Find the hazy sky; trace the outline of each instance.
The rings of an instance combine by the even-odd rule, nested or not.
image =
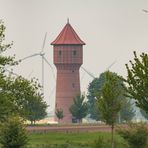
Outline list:
[[[65,25],[68,16],[71,24],[80,37],[86,44],[84,47],[84,55],[83,66],[96,76],[97,76],[115,61],[117,62],[112,66],[110,70],[116,72],[121,75],[126,76],[126,71],[125,64],[131,59],[133,59],[133,50],[136,50],[138,54],[148,51],[148,13],[144,13],[141,9],[148,9],[148,0],[0,0],[0,19],[3,19],[7,28],[6,31],[6,39],[8,42],[15,41],[12,50],[7,52],[8,55],[16,54],[16,59],[20,59],[35,53],[40,52],[43,43],[43,39],[46,31],[48,33],[45,48],[45,56],[54,68],[53,61],[53,50],[50,44],[57,36]],[[38,56],[24,61],[14,69],[15,72],[28,78],[36,76],[41,82],[41,57]],[[55,94],[55,79],[53,79],[52,72],[49,66],[45,64],[45,99],[50,106],[49,111],[53,110]],[[81,87],[82,91],[86,91],[88,84],[93,79],[82,71],[81,72]]]

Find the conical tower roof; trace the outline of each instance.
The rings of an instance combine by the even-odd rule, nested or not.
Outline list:
[[[65,44],[80,45],[85,45],[85,44],[80,38],[70,24],[69,22],[69,20],[63,29],[57,37],[51,44],[52,45],[61,45]]]

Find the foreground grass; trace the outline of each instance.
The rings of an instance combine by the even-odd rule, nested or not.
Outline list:
[[[110,143],[110,137],[111,137],[110,133],[104,132],[100,132],[86,133],[58,133],[53,132],[49,133],[35,134],[30,134],[29,136],[30,142],[29,140],[29,145],[32,147],[52,147],[56,147],[61,148],[59,147],[72,148],[92,148],[94,143],[94,141],[98,141],[99,137],[102,137],[109,145]],[[116,147],[119,148],[125,148],[126,143],[124,141],[119,135],[115,135],[116,143]],[[99,142],[101,142],[100,140]]]

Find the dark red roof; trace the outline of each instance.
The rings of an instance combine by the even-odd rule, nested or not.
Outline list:
[[[85,45],[85,43],[81,40],[72,27],[69,23],[70,22],[68,22],[63,29],[56,39],[51,43],[51,45],[55,45],[70,44],[81,45]]]

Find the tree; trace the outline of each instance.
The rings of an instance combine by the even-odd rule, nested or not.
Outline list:
[[[108,71],[105,73],[105,77],[106,81],[102,88],[100,93],[96,96],[98,100],[98,108],[101,113],[101,116],[103,120],[106,124],[111,125],[112,135],[112,140],[111,138],[112,144],[112,148],[114,148],[114,129],[115,123],[117,119],[119,111],[121,110],[122,104],[122,100],[120,99],[121,95],[122,94],[121,89],[118,89],[120,84],[119,82],[119,78],[117,77],[112,73]]]
[[[135,115],[135,111],[132,105],[134,104],[131,102],[132,101],[127,98],[124,99],[122,99],[122,107],[118,115],[118,119],[117,122],[120,123],[124,123],[128,121],[131,121]]]
[[[97,108],[96,105],[97,103],[96,94],[100,93],[102,88],[106,81],[106,72],[105,72],[101,74],[99,78],[95,78],[89,85],[88,90],[88,97],[87,95],[88,99],[89,107],[89,112],[91,116],[90,117],[96,120],[101,120],[100,116],[100,112]],[[118,116],[118,118],[117,122],[122,122],[129,121],[134,117],[135,113],[135,110],[134,112],[133,107],[131,101],[129,101],[129,99],[125,96],[125,92],[126,93],[124,88],[125,88],[124,82],[122,77],[116,74],[117,73],[109,72],[111,73],[116,77],[117,77],[119,82],[118,83],[120,84],[118,88],[120,92],[121,92],[120,97],[123,101],[121,102],[123,102],[122,106],[123,106]]]
[[[2,122],[6,121],[6,119],[10,116],[12,116],[10,115],[16,111],[14,105],[10,100],[11,99],[8,99],[8,97],[11,98],[8,96],[6,96],[8,95],[4,93],[0,93],[0,122]]]
[[[19,63],[15,61],[14,60],[15,57],[14,56],[12,57],[8,56],[8,57],[2,55],[2,53],[9,49],[10,49],[13,44],[14,43],[6,44],[2,43],[5,41],[5,34],[6,26],[5,28],[4,24],[2,20],[0,20],[0,68],[1,74],[4,73],[4,66],[9,65],[14,65]]]
[[[71,109],[69,109],[73,117],[78,120],[79,124],[80,123],[82,122],[82,118],[86,117],[86,116],[88,112],[88,106],[87,102],[84,101],[85,97],[85,96],[80,94],[78,95],[73,99],[74,103],[70,108]]]
[[[43,98],[42,100],[41,96],[33,96],[34,98],[29,100],[24,107],[25,111],[25,118],[30,121],[31,121],[31,125],[32,124],[34,123],[34,125],[36,121],[39,120],[43,119],[47,114],[46,110],[48,106],[44,100],[43,102]]]
[[[89,85],[88,90],[88,94],[87,96],[88,100],[89,108],[88,112],[90,113],[90,117],[93,119],[98,120],[100,120],[100,114],[98,110],[95,108],[97,108],[96,105],[96,100],[97,102],[96,97],[96,91],[97,93],[100,92],[101,89],[105,81],[105,77],[104,73],[102,73],[99,78],[95,78]]]
[[[129,97],[135,99],[136,101],[136,105],[142,109],[147,113],[148,113],[148,55],[144,53],[141,54],[139,58],[134,50],[134,59],[133,63],[131,60],[130,63],[131,67],[130,68],[128,64],[126,64],[127,73],[127,77],[125,81],[127,84],[128,85],[126,90],[128,94]]]
[[[43,98],[42,94],[39,89],[40,87],[35,79],[30,80],[32,81],[27,80],[20,76],[21,77],[14,78],[14,81],[12,78],[9,80],[7,80],[5,91],[8,91],[14,99],[12,100],[15,105],[16,103],[16,108],[19,112],[21,114],[19,115],[31,121],[31,123],[36,122],[34,121],[39,120],[43,118],[47,115],[46,110],[48,106],[44,100],[43,102]]]
[[[0,112],[0,121],[4,121],[8,116],[15,113],[19,113],[20,116],[24,118],[28,118],[28,116],[35,116],[34,119],[39,119],[43,118],[46,114],[46,111],[47,105],[43,100],[43,96],[40,90],[41,87],[35,79],[30,80],[32,81],[27,80],[21,76],[15,77],[10,74],[8,76],[5,72],[6,70],[6,66],[9,66],[18,64],[18,62],[14,61],[16,57],[7,57],[3,54],[6,50],[11,48],[12,44],[3,44],[3,43],[5,39],[5,27],[2,21],[0,21]]]
[[[5,32],[6,26],[5,28],[4,24],[2,20],[0,20],[0,122],[5,120],[7,117],[8,116],[14,111],[15,111],[14,106],[14,105],[11,100],[12,96],[8,93],[4,92],[3,89],[5,87],[6,81],[7,75],[6,77],[5,71],[5,67],[9,65],[9,66],[14,65],[19,63],[15,61],[14,60],[14,56],[12,57],[8,56],[8,57],[3,55],[3,54],[6,50],[10,49],[13,43],[7,44],[2,43],[5,41]]]
[[[2,124],[1,123],[0,130],[0,143],[3,147],[4,148],[22,148],[26,146],[28,141],[27,134],[25,127],[23,123],[24,121],[17,116],[13,116],[15,115],[11,116],[11,118],[8,118],[7,121]]]
[[[58,121],[59,123],[61,119],[62,120],[64,116],[63,109],[59,108],[61,109],[56,109],[56,112],[55,113],[58,119]]]

